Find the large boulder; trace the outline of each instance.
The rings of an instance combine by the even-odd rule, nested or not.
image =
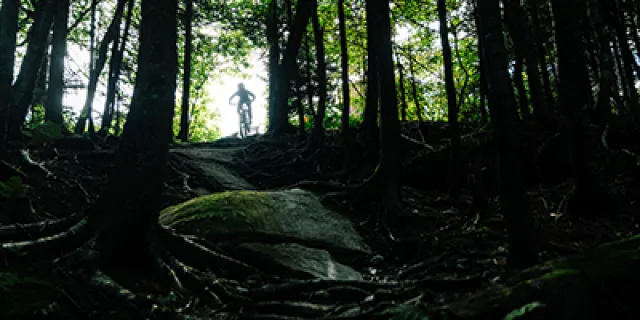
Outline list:
[[[355,257],[369,255],[370,249],[357,232],[348,218],[322,205],[318,197],[309,192],[298,189],[281,191],[230,191],[203,196],[165,209],[160,213],[160,223],[185,234],[192,234],[216,243],[227,244],[225,250],[271,274],[280,274],[289,277],[354,280],[363,278],[352,266]]]

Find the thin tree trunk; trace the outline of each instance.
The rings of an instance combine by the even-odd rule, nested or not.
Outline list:
[[[399,83],[400,97],[400,112],[402,121],[407,121],[407,111],[408,107],[407,102],[405,90],[404,77],[404,71],[402,63],[400,62],[400,58],[397,48],[395,51],[396,62],[396,66],[399,74],[399,80],[398,78]]]
[[[297,61],[297,57],[306,28],[313,9],[313,0],[299,0],[297,4],[296,13],[289,37],[287,41],[287,45],[283,54],[282,62],[278,68],[278,90],[276,91],[275,106],[273,107],[274,115],[273,122],[270,122],[269,127],[270,134],[278,135],[286,132],[289,124],[288,120],[289,112],[288,99],[290,95],[290,82],[293,78],[295,70],[295,65]]]
[[[342,109],[341,120],[342,140],[344,157],[343,168],[343,177],[345,177],[349,169],[349,163],[350,155],[349,150],[350,136],[349,132],[350,108],[350,97],[349,74],[349,58],[347,42],[346,25],[344,9],[344,0],[338,0],[338,10],[339,28],[340,44],[341,66],[342,96]]]
[[[517,90],[518,94],[518,104],[521,116],[524,121],[530,121],[531,115],[529,108],[529,99],[528,99],[524,81],[522,74],[523,70],[523,60],[521,57],[517,57],[515,62],[514,69],[513,80]]]
[[[18,137],[20,134],[30,107],[32,103],[34,90],[39,73],[39,68],[46,51],[48,43],[47,42],[53,19],[53,15],[55,11],[55,1],[51,0],[43,0],[36,5],[35,19],[29,31],[28,36],[29,40],[24,58],[23,58],[19,73],[13,87],[13,96],[12,103],[14,106],[12,111],[8,130],[10,137]]]
[[[411,76],[412,97],[414,101],[417,116],[420,124],[424,124],[423,113],[424,110],[420,103],[417,88],[413,58],[412,48],[408,48],[409,56],[409,69]]]
[[[190,106],[189,101],[191,86],[191,66],[192,44],[192,25],[193,5],[192,1],[185,1],[186,6],[184,15],[185,33],[184,63],[183,68],[183,83],[182,102],[180,126],[180,130],[177,138],[184,142],[188,142],[189,130],[189,112]]]
[[[537,261],[537,251],[534,238],[533,219],[528,203],[527,195],[523,183],[520,155],[521,143],[519,139],[515,101],[509,79],[507,58],[501,22],[500,6],[498,0],[478,0],[478,5],[480,25],[480,36],[483,42],[483,67],[486,72],[489,90],[489,104],[498,154],[498,175],[500,194],[500,200],[509,238],[509,250],[507,263],[511,268],[518,269],[534,265]]]
[[[539,123],[543,124],[547,122],[548,112],[548,107],[545,102],[543,88],[538,67],[538,55],[534,37],[533,36],[531,30],[530,22],[521,5],[519,0],[504,0],[505,14],[505,18],[515,45],[516,53],[520,58],[520,70],[524,62],[525,69],[528,76],[527,81],[529,88],[535,120]],[[524,109],[526,100],[526,106],[527,112],[522,115],[529,115],[528,108],[528,100],[520,98],[520,109]],[[520,71],[520,79],[523,75]]]
[[[119,36],[118,32],[124,9],[126,2],[131,0],[118,0],[116,10],[113,18],[100,44],[94,66],[91,70],[85,103],[82,110],[75,127],[75,133],[78,134],[85,133],[87,121],[89,118],[89,131],[91,134],[95,133],[95,129],[93,125],[92,115],[93,111],[93,103],[99,79],[99,76],[103,69],[107,58],[107,53],[109,45],[115,38]]]
[[[451,49],[448,37],[449,33],[448,29],[446,0],[438,0],[437,5],[440,28],[440,35],[442,47],[442,53],[444,60],[445,83],[447,98],[447,108],[450,139],[451,139],[451,163],[450,172],[451,176],[450,183],[450,192],[453,199],[457,199],[460,189],[462,176],[461,147],[460,132],[458,120],[458,110],[456,90],[454,81],[452,55]]]
[[[18,26],[18,19],[20,7],[20,0],[3,0],[0,12],[0,156],[3,156],[6,151],[7,133],[10,116],[10,102],[12,99],[11,90],[14,74],[15,57]]]
[[[552,6],[554,17],[554,23],[557,42],[557,49],[560,78],[560,104],[563,108],[565,119],[572,174],[575,187],[575,196],[571,202],[578,205],[579,211],[585,210],[582,214],[588,214],[588,210],[596,210],[604,205],[603,191],[595,179],[595,173],[591,171],[590,165],[593,159],[591,151],[586,151],[592,147],[587,142],[582,123],[584,110],[592,105],[592,99],[591,85],[587,69],[582,40],[580,19],[586,9],[582,0],[552,0]]]
[[[376,53],[377,41],[379,37],[371,26],[375,24],[376,19],[373,4],[374,0],[367,0],[366,5],[367,41],[367,87],[366,102],[363,120],[363,132],[364,140],[369,142],[377,140],[376,132],[378,127],[379,105],[378,95],[379,95],[378,63],[376,60]]]
[[[591,19],[594,24],[594,28],[596,31],[600,47],[600,70],[599,89],[596,106],[591,120],[603,127],[607,123],[611,115],[612,110],[610,101],[613,95],[612,89],[615,81],[614,67],[614,63],[610,45],[610,40],[611,36],[608,28],[604,23],[601,13],[602,8],[598,0],[590,0],[589,4],[591,8]]]
[[[553,94],[553,90],[551,86],[550,74],[548,69],[549,65],[546,59],[546,50],[542,38],[542,34],[539,16],[539,10],[537,4],[539,0],[527,0],[529,10],[532,20],[532,37],[535,42],[535,47],[537,56],[537,60],[540,67],[542,80],[543,92],[545,99],[546,105],[550,113],[551,108],[555,105],[555,100]]]
[[[68,26],[68,22],[69,8],[70,4],[69,0],[57,0],[56,11],[53,24],[53,36],[51,58],[49,74],[49,83],[47,97],[45,104],[45,120],[62,125],[63,123],[63,106],[64,84],[64,72]]]
[[[313,0],[313,6],[311,18],[313,28],[316,51],[317,74],[318,84],[318,105],[311,138],[309,143],[306,148],[305,153],[309,154],[316,151],[321,150],[323,143],[325,131],[324,128],[324,121],[326,110],[327,88],[327,79],[325,53],[323,31],[319,21],[318,14],[317,1]]]
[[[269,129],[277,122],[277,106],[279,91],[281,90],[279,87],[280,54],[281,54],[279,42],[278,23],[277,0],[271,0],[269,3],[269,13],[266,19],[266,31],[267,41],[269,45],[269,61],[268,65],[269,71],[269,98],[268,109]]]
[[[106,97],[103,116],[101,126],[99,133],[103,135],[107,135],[112,125],[115,109],[115,103],[117,88],[117,84],[119,80],[120,76],[122,62],[128,39],[135,0],[130,0],[128,3],[127,13],[123,34],[118,48],[116,45],[118,44],[118,38],[114,39],[111,57],[110,59],[108,84]]]

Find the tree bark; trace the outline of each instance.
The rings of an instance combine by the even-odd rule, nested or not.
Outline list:
[[[369,142],[377,140],[377,134],[379,111],[379,101],[378,97],[379,93],[378,62],[376,59],[377,42],[380,36],[375,32],[376,15],[377,13],[374,8],[374,0],[367,0],[365,4],[366,8],[367,40],[367,84],[366,101],[363,119],[363,129],[362,133],[367,144],[371,144]]]
[[[69,0],[57,0],[53,25],[53,35],[48,88],[47,98],[45,104],[45,120],[62,125],[63,123],[63,106],[64,84],[64,71],[66,51],[66,46],[68,27],[68,20],[70,3]]]
[[[323,31],[319,21],[317,7],[318,5],[316,0],[312,0],[313,6],[311,18],[312,22],[316,52],[317,73],[318,85],[318,106],[315,118],[314,119],[314,125],[311,138],[304,153],[309,154],[322,148],[325,133],[324,126],[324,120],[326,112],[327,86],[327,78],[325,54]]]
[[[119,261],[130,264],[148,253],[148,234],[152,227],[156,225],[161,203],[159,199],[165,176],[169,144],[172,139],[172,125],[174,112],[177,69],[177,0],[143,0],[137,77],[132,100],[116,159],[116,165],[105,189],[98,201],[92,208],[90,223],[98,231],[97,244],[102,257],[109,262]]]
[[[540,74],[538,67],[538,54],[534,37],[531,31],[531,24],[521,5],[519,0],[504,0],[504,8],[505,19],[515,45],[516,55],[520,56],[520,69],[522,69],[523,59],[527,75],[528,75],[527,82],[530,90],[531,102],[533,109],[534,118],[538,123],[543,124],[547,123],[548,113],[548,107],[545,102],[544,94]],[[526,106],[528,110],[528,100],[521,98],[520,99],[520,108],[523,109],[526,101]]]
[[[440,29],[440,35],[442,47],[442,51],[444,62],[445,84],[447,99],[447,109],[449,129],[449,133],[451,141],[451,167],[449,168],[451,176],[450,183],[450,192],[453,199],[457,199],[460,189],[463,169],[461,163],[461,149],[460,132],[458,120],[459,113],[458,108],[456,90],[454,81],[452,55],[451,49],[448,37],[449,35],[447,17],[446,0],[437,0],[437,6]]]
[[[14,84],[13,89],[12,103],[10,121],[8,125],[9,137],[19,137],[32,102],[34,90],[38,76],[39,67],[47,48],[47,41],[53,20],[53,14],[55,11],[55,1],[51,0],[43,0],[36,5],[35,17],[28,34],[28,43],[25,55],[22,62],[18,76]]]
[[[100,44],[94,67],[90,72],[90,76],[85,103],[78,119],[74,130],[76,134],[84,133],[86,129],[87,120],[90,119],[89,128],[90,133],[94,133],[95,129],[92,124],[93,103],[99,79],[99,76],[103,69],[107,58],[108,45],[117,37],[119,36],[118,32],[124,9],[126,2],[131,0],[118,0],[116,10],[113,18]]]
[[[135,0],[129,0],[128,5],[124,29],[121,40],[119,42],[118,38],[114,39],[110,60],[108,84],[103,116],[101,126],[99,133],[103,135],[107,135],[112,125],[115,109],[115,101],[117,93],[117,86],[120,76],[122,62],[128,39],[132,18]],[[119,49],[117,45],[119,43]]]
[[[349,70],[349,56],[347,42],[346,23],[344,9],[344,0],[338,0],[338,11],[339,27],[340,45],[341,67],[342,95],[342,107],[341,120],[342,140],[344,157],[343,168],[343,173],[346,174],[349,168],[348,164],[350,156],[348,147],[350,140],[349,128],[350,112],[350,93]]]
[[[190,0],[184,2],[186,7],[184,15],[185,33],[184,63],[183,68],[183,85],[180,127],[178,138],[184,142],[188,142],[189,130],[189,110],[190,105],[189,101],[191,85],[191,66],[192,44],[192,26],[193,4]]]
[[[10,117],[10,101],[12,100],[11,89],[14,73],[15,58],[18,24],[18,19],[20,7],[20,0],[3,0],[0,12],[0,156],[3,156],[6,150],[8,124]]]
[[[509,250],[507,262],[510,268],[517,269],[533,266],[537,261],[537,254],[533,226],[533,218],[530,210],[522,176],[521,162],[519,158],[521,147],[513,90],[510,84],[510,78],[508,72],[508,63],[501,21],[500,5],[498,0],[478,0],[478,5],[480,25],[480,36],[483,42],[483,67],[487,74],[489,104],[498,154],[498,176],[500,200],[509,238]]]
[[[274,101],[275,105],[271,108],[274,114],[272,123],[270,120],[269,129],[270,133],[277,136],[286,132],[288,128],[289,109],[288,100],[290,93],[290,81],[293,79],[298,52],[300,48],[303,36],[305,34],[307,25],[311,16],[313,8],[313,1],[309,0],[299,0],[297,6],[293,25],[291,29],[285,50],[283,54],[282,62],[278,68],[277,89]]]

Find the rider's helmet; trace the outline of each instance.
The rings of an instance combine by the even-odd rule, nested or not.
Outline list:
[[[238,83],[238,88],[239,90],[243,90],[245,88],[244,83]]]

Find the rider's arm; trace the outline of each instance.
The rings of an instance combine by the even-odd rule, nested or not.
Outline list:
[[[252,92],[249,91],[247,92],[250,97],[252,102],[254,101],[256,97]]]
[[[229,104],[233,103],[232,102],[232,99],[239,94],[237,92],[233,94],[229,99]]]

